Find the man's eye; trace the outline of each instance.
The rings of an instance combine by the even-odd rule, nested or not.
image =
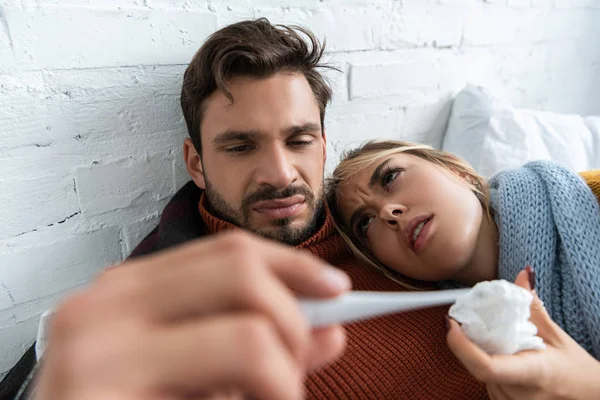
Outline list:
[[[225,149],[226,152],[233,153],[241,153],[246,152],[252,149],[254,147],[251,145],[239,145],[237,146],[229,147]]]
[[[314,140],[297,140],[289,142],[290,145],[297,147],[307,147],[313,144],[314,142]]]

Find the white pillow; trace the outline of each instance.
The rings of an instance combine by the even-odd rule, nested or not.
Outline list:
[[[587,117],[521,109],[517,109],[508,102],[487,89],[469,84],[455,98],[443,143],[442,149],[457,154],[466,160],[482,175],[489,177],[501,170],[518,167],[529,161],[547,159],[558,161],[577,171],[581,171],[600,168],[600,117]]]

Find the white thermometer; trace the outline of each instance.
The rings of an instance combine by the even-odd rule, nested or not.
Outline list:
[[[335,298],[323,300],[300,299],[300,307],[312,327],[319,327],[334,324],[339,324],[366,319],[382,315],[454,303],[457,298],[467,293],[471,289],[455,289],[451,290],[402,292],[383,292],[353,291]]]

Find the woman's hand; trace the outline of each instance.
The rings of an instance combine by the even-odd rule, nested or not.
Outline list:
[[[544,339],[547,349],[539,351],[524,351],[514,355],[489,355],[468,339],[456,321],[450,320],[447,342],[451,350],[467,369],[478,379],[486,383],[491,400],[520,399],[600,399],[600,364],[580,346],[550,318],[541,300],[533,291],[534,297],[531,307],[531,321],[538,327],[538,335]],[[530,270],[523,270],[514,283],[531,291],[529,279]]]

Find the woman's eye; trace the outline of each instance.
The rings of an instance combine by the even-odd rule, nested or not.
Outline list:
[[[398,172],[396,171],[391,171],[384,175],[383,180],[383,185],[386,186],[390,184],[395,179],[398,174]]]
[[[369,226],[372,221],[373,218],[371,217],[366,217],[359,221],[358,226],[358,230],[361,236],[366,236],[366,233]]]
[[[382,187],[385,188],[391,184],[398,176],[402,171],[402,168],[397,168],[389,170],[382,175],[381,182]]]

